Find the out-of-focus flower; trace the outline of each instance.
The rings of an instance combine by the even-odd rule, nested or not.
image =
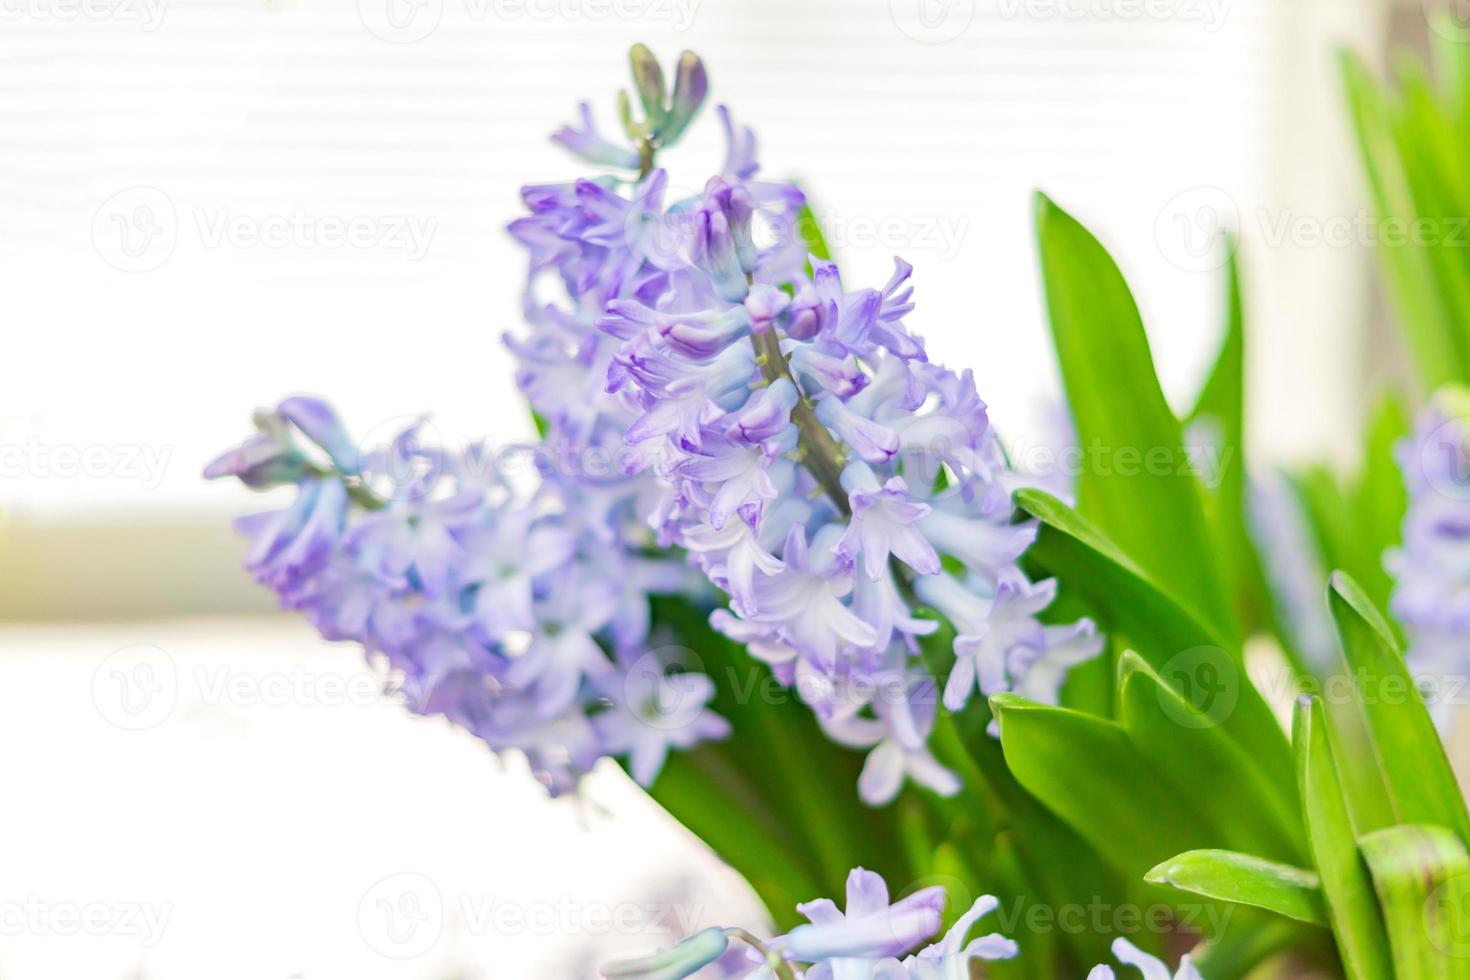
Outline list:
[[[1172,973],[1164,962],[1140,950],[1129,941],[1120,937],[1114,940],[1112,947],[1113,955],[1123,964],[1136,968],[1142,975],[1142,980],[1204,980],[1187,955],[1182,958],[1178,970]],[[1087,980],[1116,980],[1116,974],[1109,965],[1098,965],[1089,972]]]
[[[1408,636],[1407,662],[1425,694],[1431,713],[1443,732],[1453,720],[1455,699],[1439,696],[1470,673],[1470,479],[1470,426],[1466,425],[1465,394],[1446,389],[1418,415],[1412,436],[1397,447],[1397,458],[1404,475],[1409,501],[1404,521],[1402,546],[1386,555],[1386,565],[1396,581],[1389,605]]]

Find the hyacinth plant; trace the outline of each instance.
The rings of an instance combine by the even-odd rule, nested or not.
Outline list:
[[[1092,233],[1043,196],[1037,199],[1037,235],[1050,322],[1083,464],[1062,500],[1013,467],[970,373],[939,366],[908,322],[916,304],[908,264],[872,287],[845,282],[798,187],[760,174],[753,132],[716,106],[727,152],[699,193],[678,193],[667,161],[706,103],[706,67],[685,52],[668,83],[651,51],[632,50],[633,94],[620,97],[621,136],[600,133],[588,106],[554,137],[589,173],[570,182],[527,185],[511,234],[528,256],[523,324],[504,336],[540,438],[524,446],[434,445],[416,423],[383,444],[360,444],[326,401],[298,394],[256,415],[256,433],[206,471],[293,496],[284,508],[243,518],[248,571],[330,639],[361,645],[411,712],[444,718],[527,765],[552,795],[574,794],[593,767],[616,764],[750,882],[769,912],[772,939],[747,926],[712,927],[645,958],[606,965],[605,976],[962,980],[969,977],[1224,978],[1303,967],[1360,978],[1468,976],[1460,893],[1470,821],[1394,626],[1379,612],[1391,588],[1420,679],[1454,659],[1461,538],[1470,522],[1442,506],[1443,475],[1415,469],[1416,445],[1402,443],[1408,496],[1392,463],[1394,425],[1382,425],[1359,494],[1387,536],[1406,520],[1405,547],[1326,577],[1329,533],[1298,491],[1247,481],[1243,461],[1244,320],[1233,265],[1221,353],[1192,410],[1177,418],[1162,396],[1136,305],[1118,268]],[[1260,690],[1245,672],[1246,639],[1267,636],[1281,652]],[[1288,688],[1300,696],[1289,734],[1267,703]],[[1102,908],[1082,929],[1060,925],[1069,910]],[[983,916],[1001,931],[975,936]]]

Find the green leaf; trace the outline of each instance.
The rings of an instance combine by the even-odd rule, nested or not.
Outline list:
[[[1349,980],[1389,980],[1392,976],[1387,938],[1368,871],[1358,851],[1332,745],[1326,728],[1321,701],[1306,695],[1298,701],[1293,728],[1302,803],[1309,842],[1339,950]]]
[[[1415,683],[1394,640],[1388,623],[1350,576],[1337,572],[1332,575],[1328,603],[1339,632],[1347,676],[1352,679],[1353,699],[1336,698],[1329,704],[1335,721],[1341,713],[1344,726],[1366,725],[1368,752],[1356,754],[1346,762],[1350,767],[1375,768],[1378,779],[1363,776],[1361,783],[1383,788],[1394,823],[1434,824],[1450,828],[1462,841],[1470,840],[1470,817],[1442,744]],[[1381,828],[1381,820],[1359,826],[1360,833]]]
[[[1368,865],[1386,924],[1397,980],[1465,980],[1470,977],[1470,920],[1465,899],[1470,898],[1470,855],[1452,832],[1438,826],[1404,825],[1377,831],[1360,838],[1359,846]]]
[[[1435,267],[1425,248],[1409,244],[1375,249],[1383,263],[1400,322],[1426,388],[1434,388],[1447,381],[1468,378],[1466,349],[1437,286]],[[1379,86],[1357,56],[1344,52],[1341,63],[1344,85],[1366,176],[1380,219],[1410,222],[1417,214],[1409,177],[1395,131],[1392,109]]]
[[[1189,701],[1215,718],[1263,772],[1282,799],[1294,800],[1296,788],[1289,746],[1280,725],[1218,633],[1186,609],[1181,602],[1082,517],[1055,498],[1039,490],[1029,489],[1016,493],[1016,504],[1041,522],[1038,538],[1028,554],[1086,601],[1107,630],[1125,635],[1133,646],[1170,685],[1190,684]]]
[[[803,246],[808,254],[822,260],[832,261],[833,254],[809,199],[803,204],[798,214],[798,233]]]
[[[1208,437],[1210,446],[1217,452],[1215,486],[1205,481],[1204,503],[1207,523],[1221,558],[1222,570],[1236,608],[1237,618],[1248,633],[1264,625],[1269,617],[1269,602],[1264,575],[1247,529],[1244,406],[1245,329],[1238,252],[1233,241],[1228,244],[1226,317],[1224,335],[1216,360],[1185,423],[1189,432]]]
[[[1139,875],[1165,857],[1211,841],[1211,823],[1196,802],[1200,797],[1177,792],[1159,779],[1119,724],[1072,710],[1039,705],[1012,694],[996,694],[989,700],[1000,728],[1000,738],[1006,762],[1021,785],[1070,826],[1124,874]]]
[[[1154,867],[1144,878],[1152,883],[1165,885],[1213,899],[1260,908],[1301,922],[1327,927],[1328,918],[1318,876],[1311,871],[1246,854],[1223,850],[1194,850],[1177,855]]]
[[[1393,584],[1383,562],[1383,554],[1400,543],[1404,516],[1407,509],[1407,491],[1395,455],[1396,445],[1411,432],[1412,420],[1401,398],[1392,391],[1384,391],[1371,412],[1365,435],[1362,467],[1349,496],[1349,505],[1352,515],[1353,539],[1358,545],[1356,563],[1342,566],[1353,575],[1376,606],[1386,607]]]
[[[1180,427],[1160,388],[1139,312],[1123,276],[1103,246],[1082,225],[1044,196],[1037,194],[1036,222],[1042,274],[1052,333],[1083,457],[1091,462],[1079,480],[1079,510],[1100,527],[1150,575],[1172,587],[1184,604],[1222,636],[1233,640],[1237,631],[1205,522],[1199,484],[1192,473]]]
[[[1284,860],[1307,861],[1308,855],[1295,796],[1283,798],[1240,746],[1227,736],[1213,716],[1197,709],[1158,675],[1134,651],[1126,651],[1120,660],[1120,719],[1135,747],[1180,793],[1192,793],[1198,790],[1201,773],[1208,773],[1211,794],[1219,799],[1251,802],[1214,812],[1221,840],[1233,848]]]

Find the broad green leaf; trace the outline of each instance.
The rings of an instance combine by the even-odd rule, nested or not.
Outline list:
[[[1314,863],[1328,908],[1330,924],[1349,980],[1389,980],[1392,976],[1387,938],[1371,881],[1356,842],[1320,700],[1305,695],[1297,702],[1293,731],[1303,812]]]
[[[1370,871],[1384,917],[1397,980],[1467,980],[1470,976],[1470,890],[1470,858],[1463,843],[1444,827],[1402,824],[1363,836],[1359,844]]]
[[[1156,580],[1168,583],[1185,605],[1227,639],[1234,639],[1237,629],[1204,518],[1200,487],[1191,470],[1181,429],[1161,390],[1139,312],[1121,272],[1096,237],[1044,195],[1036,195],[1036,224],[1044,289],[1052,333],[1079,442],[1089,463],[1079,478],[1079,508]]]
[[[1346,670],[1356,696],[1346,703],[1332,703],[1332,712],[1353,712],[1369,730],[1368,752],[1345,761],[1348,766],[1376,767],[1396,823],[1434,824],[1450,828],[1462,841],[1470,839],[1470,816],[1439,737],[1384,617],[1350,577],[1340,572],[1332,576],[1328,602],[1340,636]],[[1375,831],[1379,826],[1359,826],[1359,832]]]
[[[1289,746],[1280,725],[1218,633],[1190,613],[1177,598],[1131,560],[1115,544],[1074,511],[1043,491],[1028,489],[1016,493],[1016,504],[1042,523],[1030,556],[1085,600],[1108,631],[1121,634],[1167,682],[1177,688],[1187,683],[1189,701],[1212,715],[1264,773],[1282,799],[1294,800],[1296,789]]]
[[[1118,723],[1066,709],[1039,705],[1013,694],[997,694],[991,698],[1006,762],[1022,786],[1068,824],[1123,873],[1137,876],[1169,855],[1198,846],[1220,843],[1201,807],[1202,796],[1177,792],[1158,777]]]
[[[1327,927],[1328,919],[1318,876],[1311,871],[1238,852],[1222,850],[1194,850],[1177,855],[1154,867],[1145,877],[1149,882],[1165,885],[1213,899],[1256,907],[1302,922]]]
[[[1138,752],[1182,794],[1198,792],[1203,774],[1207,773],[1211,796],[1223,800],[1252,801],[1248,804],[1213,811],[1221,838],[1232,848],[1282,860],[1309,861],[1295,797],[1283,799],[1259,768],[1222,729],[1217,718],[1196,708],[1161,678],[1138,654],[1127,650],[1120,660],[1120,720]]]

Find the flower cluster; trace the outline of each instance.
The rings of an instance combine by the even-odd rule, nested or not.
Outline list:
[[[975,975],[970,964],[1010,959],[1020,952],[1017,942],[996,932],[968,939],[979,920],[999,907],[998,899],[988,894],[979,898],[937,942],[908,954],[938,932],[947,897],[944,887],[926,887],[892,903],[887,886],[879,875],[858,867],[848,874],[845,911],[825,897],[796,906],[809,921],[783,936],[763,942],[742,929],[709,928],[664,951],[645,958],[608,964],[602,976],[629,980],[682,980],[708,968],[701,976],[748,980],[962,980]],[[1112,953],[1123,964],[1138,969],[1145,980],[1172,980],[1168,966],[1121,937],[1113,942]],[[1203,980],[1186,955],[1173,980]],[[1116,980],[1111,966],[1098,965],[1089,972],[1087,980]]]
[[[1034,524],[1013,522],[1010,498],[1020,479],[1007,464],[971,377],[935,365],[903,321],[912,308],[909,265],[901,261],[882,289],[848,289],[836,264],[805,253],[799,232],[803,198],[794,187],[750,182],[739,175],[746,167],[727,166],[695,197],[662,206],[667,178],[655,169],[616,200],[594,183],[556,196],[555,222],[587,240],[589,225],[639,272],[596,322],[617,345],[607,372],[607,389],[637,413],[625,430],[630,472],[655,472],[666,490],[650,517],[662,544],[685,549],[731,601],[712,622],[797,687],[835,740],[871,750],[860,786],[865,801],[891,800],[906,777],[945,794],[959,785],[925,748],[939,693],[920,661],[919,638],[938,629],[933,609],[955,626],[954,661],[941,697],[950,711],[961,710],[973,695],[1012,691],[1052,704],[1069,667],[1098,653],[1102,642],[1089,622],[1049,627],[1037,619],[1055,595],[1055,582],[1031,582],[1017,563],[1036,535]]]
[[[882,289],[847,289],[835,264],[808,254],[803,194],[792,185],[758,180],[755,136],[719,107],[727,148],[723,164],[701,193],[677,195],[655,158],[681,136],[701,106],[708,84],[698,58],[682,56],[671,95],[650,52],[633,49],[634,85],[644,118],[621,106],[627,146],[601,135],[584,105],[580,124],[557,132],[556,142],[611,174],[523,189],[528,214],[508,226],[530,260],[523,304],[527,329],[506,334],[520,386],[542,428],[542,484],[527,495],[485,478],[481,451],[456,455],[418,447],[412,429],[374,459],[360,459],[325,405],[295,398],[260,419],[261,433],[211,470],[257,486],[296,482],[301,495],[290,510],[245,522],[257,543],[250,569],[332,637],[359,641],[402,670],[413,707],[450,716],[498,747],[523,748],[553,788],[564,789],[599,753],[631,752],[634,775],[650,781],[666,746],[718,735],[722,724],[706,713],[640,726],[619,719],[657,715],[663,686],[694,686],[703,704],[710,682],[697,676],[666,677],[656,662],[645,682],[626,669],[649,637],[648,592],[686,588],[672,556],[681,551],[731,598],[711,621],[796,688],[834,740],[868,752],[858,791],[872,805],[890,801],[907,779],[949,795],[960,783],[926,748],[939,701],[957,712],[978,692],[1014,691],[1053,704],[1068,669],[1102,648],[1091,623],[1043,624],[1056,584],[1030,581],[1017,563],[1035,536],[1035,525],[1013,522],[1010,495],[1021,479],[1008,465],[970,375],[938,367],[904,322],[913,307],[905,262]],[[942,693],[922,657],[920,639],[938,630],[941,617],[956,629]],[[389,482],[380,500],[370,490],[375,467],[431,467],[450,491],[429,494],[420,475]],[[294,448],[293,431],[321,449],[330,465],[315,465]]]
[[[419,425],[409,426],[385,446],[359,450],[325,402],[295,396],[257,417],[258,434],[209,465],[207,477],[236,477],[254,489],[294,484],[297,496],[285,509],[241,518],[237,525],[252,541],[244,563],[258,581],[276,591],[285,606],[299,610],[330,640],[353,641],[386,661],[409,708],[419,713],[441,715],[477,734],[496,752],[520,751],[553,794],[568,790],[603,755],[626,755],[633,775],[646,785],[654,779],[668,750],[727,734],[726,722],[704,708],[713,691],[709,679],[698,674],[666,674],[658,657],[650,652],[649,594],[686,591],[689,575],[676,560],[644,557],[617,529],[637,523],[611,512],[605,499],[590,504],[577,482],[550,476],[529,496],[517,492],[495,473],[480,446],[458,453],[419,444]]]
[[[1465,395],[1447,390],[1417,416],[1413,436],[1397,446],[1396,458],[1404,474],[1409,502],[1403,525],[1402,547],[1388,554],[1386,564],[1395,581],[1390,608],[1408,635],[1406,660],[1425,694],[1436,723],[1444,731],[1452,720],[1452,700],[1435,696],[1450,680],[1464,678],[1470,671],[1467,641],[1470,636],[1470,428]]]

